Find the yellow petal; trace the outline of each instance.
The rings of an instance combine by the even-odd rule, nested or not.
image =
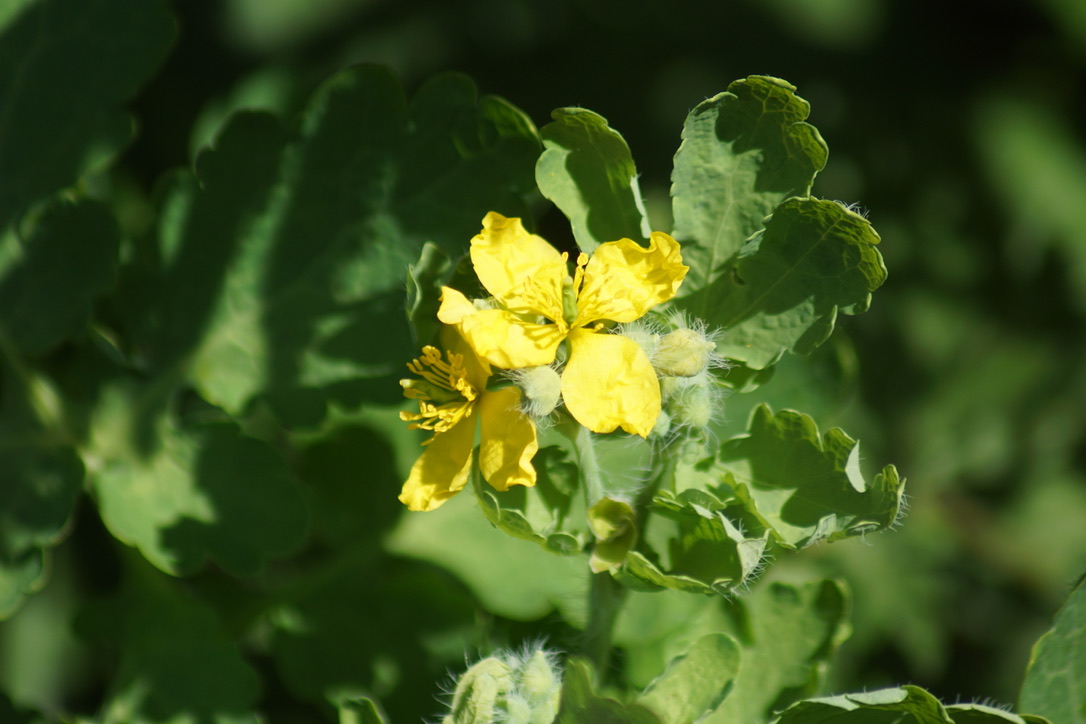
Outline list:
[[[415,463],[398,499],[413,511],[432,511],[465,487],[468,479],[478,414],[477,410],[449,430],[435,436]]]
[[[472,314],[460,318],[457,327],[466,342],[482,360],[498,367],[509,369],[550,364],[554,360],[557,347],[565,335],[561,327],[551,324],[533,324],[525,322],[506,310],[492,309],[476,311]],[[439,318],[444,320],[439,311]]]
[[[562,319],[562,296],[563,284],[568,274],[565,258],[543,238],[526,232],[519,218],[508,218],[491,211],[484,219],[482,232],[472,239],[470,254],[477,276],[484,287],[508,309],[519,314],[541,315],[553,321]]]
[[[481,423],[481,441],[479,453],[479,464],[483,477],[497,490],[504,491],[513,485],[533,486],[536,481],[536,473],[531,461],[538,449],[535,425],[528,416],[519,411],[520,393],[516,388],[509,387],[485,394],[479,404]]]
[[[641,317],[651,308],[674,297],[689,268],[683,264],[679,244],[670,236],[661,232],[652,232],[649,248],[645,248],[628,239],[601,244],[593,253],[585,269],[583,282],[578,298],[578,314],[574,326],[582,326],[598,320],[609,320],[622,323],[631,322]]]
[[[562,377],[562,393],[567,409],[577,421],[594,432],[607,433],[619,427],[628,432],[646,437],[655,425],[661,409],[660,389],[655,372],[647,356],[640,346],[626,337],[576,328],[569,335],[571,353]]]

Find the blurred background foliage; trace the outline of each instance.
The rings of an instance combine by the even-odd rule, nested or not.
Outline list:
[[[433,73],[453,68],[471,75],[483,92],[502,95],[542,126],[556,106],[583,105],[605,116],[631,146],[654,228],[666,228],[670,165],[689,108],[754,72],[786,78],[812,106],[811,121],[828,141],[831,161],[815,182],[814,195],[860,204],[880,233],[890,277],[867,314],[842,321],[834,339],[809,358],[785,357],[761,392],[734,397],[727,418],[741,427],[757,402],[802,410],[861,439],[869,462],[894,462],[909,479],[911,513],[898,531],[808,551],[776,566],[774,577],[805,581],[839,575],[852,588],[852,633],[831,667],[829,690],[856,690],[906,682],[924,686],[942,699],[1014,701],[1030,648],[1086,566],[1086,5],[1076,0],[1005,0],[986,4],[891,0],[764,0],[639,2],[608,0],[187,0],[169,5],[177,24],[173,45],[127,106],[137,121],[135,138],[112,165],[84,177],[85,192],[110,203],[124,240],[148,234],[170,170],[189,166],[235,110],[264,109],[292,119],[319,83],[345,66],[366,61],[389,65],[410,95]],[[214,567],[186,579],[169,579],[109,536],[89,500],[81,499],[51,560],[48,584],[0,627],[0,688],[19,706],[92,714],[107,701],[109,714],[123,720],[127,706],[169,714],[177,702],[147,700],[139,672],[154,669],[161,647],[183,647],[194,662],[218,659],[222,676],[173,693],[201,718],[203,694],[220,710],[272,712],[271,721],[301,721],[318,714],[331,691],[365,688],[379,696],[398,722],[434,714],[435,683],[465,655],[544,634],[558,647],[575,645],[584,592],[576,559],[557,558],[490,530],[466,500],[453,502],[439,522],[401,514],[395,498],[414,439],[391,439],[365,414],[298,448],[291,466],[310,482],[311,532],[300,552],[248,583]],[[545,236],[569,236],[562,215],[551,209],[538,219]],[[34,1],[0,3],[0,24],[10,28]],[[44,363],[55,375],[85,350],[55,349]],[[118,606],[156,614],[109,617]],[[61,71],[79,82],[79,58]],[[459,554],[447,551],[450,538],[465,542]],[[93,217],[68,223],[112,223]]]

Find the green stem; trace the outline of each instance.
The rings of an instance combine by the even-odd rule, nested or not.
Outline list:
[[[587,507],[590,507],[604,497],[603,486],[591,431],[583,426],[577,424],[577,430],[573,438],[574,445],[578,454],[578,463],[585,489]]]
[[[615,580],[609,572],[590,574],[589,609],[589,618],[582,652],[594,665],[602,683],[608,678],[612,652],[612,638],[615,619],[625,600],[628,592],[624,586]]]

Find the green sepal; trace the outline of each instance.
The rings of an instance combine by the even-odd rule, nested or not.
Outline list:
[[[774,413],[764,403],[753,410],[747,434],[727,440],[721,445],[714,468],[723,473],[721,479],[743,505],[751,518],[769,530],[773,543],[787,549],[801,548],[820,541],[831,541],[877,531],[891,526],[900,514],[905,481],[900,478],[895,467],[889,464],[868,483],[860,471],[859,443],[837,427],[821,435],[815,422],[807,415],[789,409]],[[723,497],[723,492],[716,490],[717,498]]]
[[[785,200],[765,222],[765,228],[751,237],[727,263],[725,271],[708,286],[676,300],[676,304],[713,326],[725,329],[716,349],[719,354],[757,370],[773,365],[786,351],[808,354],[832,334],[838,312],[849,314],[863,313],[870,305],[871,294],[885,281],[887,272],[881,255],[876,247],[880,239],[866,218],[837,202],[797,197]]]
[[[536,181],[541,193],[557,205],[570,221],[576,242],[582,251],[590,254],[599,244],[624,238],[643,242],[650,234],[637,179],[637,173],[629,148],[620,134],[608,126],[606,119],[590,110],[579,108],[560,108],[552,112],[552,121],[539,131],[545,148],[536,165]]]
[[[1052,628],[1042,635],[1034,645],[1018,701],[1019,709],[1046,716],[1057,722],[1086,722],[1086,578],[1083,578],[1056,615]]]
[[[632,506],[627,502],[604,497],[590,507],[587,514],[589,526],[596,540],[589,561],[589,567],[595,573],[612,570],[620,566],[637,541],[638,535],[636,523],[636,514]]]
[[[795,87],[779,78],[752,76],[729,84],[728,90],[700,103],[687,116],[682,135],[682,143],[675,155],[671,194],[673,199],[674,237],[683,244],[683,258],[691,268],[679,293],[685,297],[699,291],[698,303],[688,306],[695,316],[709,321],[717,296],[706,289],[729,272],[725,264],[785,198],[808,195],[815,175],[826,165],[827,147],[816,129],[805,122],[811,106],[794,94]]]
[[[591,537],[586,521],[583,500],[576,483],[576,469],[565,450],[557,446],[547,446],[538,451],[533,461],[537,474],[536,486],[512,486],[506,492],[498,491],[484,482],[477,469],[473,469],[471,474],[472,486],[476,498],[485,517],[500,530],[514,537],[536,542],[549,551],[563,555],[572,555],[581,552]]]
[[[830,721],[851,724],[890,724],[907,720],[916,724],[1045,724],[1048,720],[1034,716],[1021,716],[996,708],[978,704],[944,705],[930,693],[918,686],[906,686],[806,700],[795,703],[773,720],[772,724],[814,724]]]
[[[721,633],[710,633],[698,639],[684,652],[671,660],[664,671],[653,681],[637,699],[638,703],[652,710],[667,724],[680,724],[699,720],[703,715],[716,709],[727,695],[739,670],[741,653],[738,643],[728,635]]]
[[[598,693],[594,680],[594,673],[589,663],[580,659],[572,658],[567,661],[563,676],[563,683],[560,709],[556,724],[667,724],[651,710],[639,703],[626,704],[615,699]]]

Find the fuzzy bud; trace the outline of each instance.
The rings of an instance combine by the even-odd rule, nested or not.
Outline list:
[[[538,366],[514,370],[513,379],[523,392],[524,398],[523,404],[525,413],[534,418],[542,418],[550,414],[558,406],[561,396],[561,377],[551,366]]]
[[[450,713],[444,717],[441,724],[489,724],[500,721],[509,724],[551,724],[557,716],[560,703],[561,677],[553,655],[541,649],[521,654],[505,653],[483,659],[468,669],[457,683]]]
[[[695,329],[687,328],[679,328],[663,336],[653,358],[653,365],[662,376],[691,377],[699,374],[709,367],[717,344],[707,338],[705,334]]]

